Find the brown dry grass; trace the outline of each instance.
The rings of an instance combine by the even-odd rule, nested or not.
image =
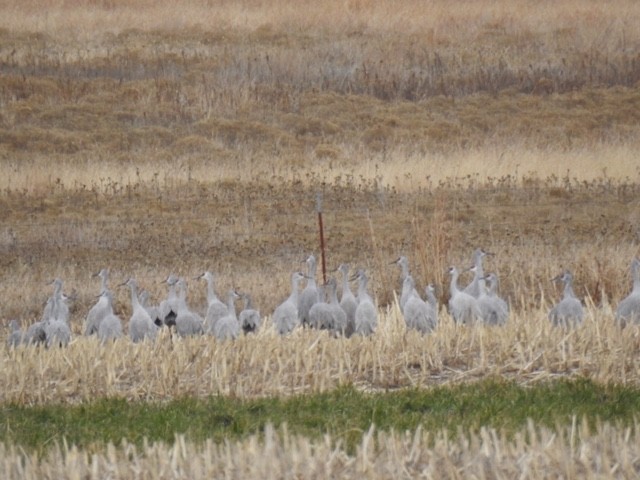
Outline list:
[[[397,179],[412,172],[411,186],[424,185],[426,174],[437,182],[449,175],[520,176],[532,171],[544,177],[569,170],[581,179],[592,179],[606,168],[610,178],[638,178],[633,153],[638,148],[640,62],[638,58],[640,10],[637,3],[623,0],[603,3],[553,2],[531,5],[526,2],[402,2],[342,2],[305,3],[280,0],[268,2],[163,2],[59,2],[44,10],[35,2],[4,2],[0,7],[0,165],[12,175],[2,177],[2,189],[47,189],[59,178],[67,185],[89,185],[101,179],[127,180],[139,171],[142,179],[180,181],[190,177],[209,182],[314,172],[330,179],[333,175],[378,176],[386,185],[406,186]]]
[[[110,265],[115,281],[134,275],[156,300],[166,292],[159,282],[171,271],[190,277],[207,268],[219,273],[220,293],[233,286],[251,292],[266,316],[287,293],[289,274],[308,251],[318,252],[314,204],[316,192],[323,192],[330,267],[347,260],[372,272],[372,288],[383,310],[392,304],[398,273],[386,264],[400,253],[409,255],[419,283],[437,282],[443,304],[447,298],[445,267],[451,263],[462,265],[479,244],[497,253],[487,267],[500,273],[503,291],[520,319],[541,316],[558,294],[548,280],[565,266],[575,271],[579,296],[607,312],[601,323],[611,325],[610,308],[629,290],[628,263],[638,250],[638,166],[635,153],[640,142],[639,45],[640,8],[636,2],[462,2],[339,2],[305,3],[277,0],[269,2],[59,2],[44,10],[36,1],[0,3],[0,220],[0,265],[2,269],[2,319],[17,318],[25,325],[37,319],[48,294],[46,283],[58,275],[76,295],[72,321],[76,333],[97,289],[89,274]],[[126,292],[119,291],[116,310],[126,319],[129,310]],[[190,302],[201,307],[204,287],[191,284]]]
[[[59,276],[76,295],[71,322],[76,335],[98,289],[89,274],[109,265],[115,283],[133,274],[157,301],[166,291],[159,282],[171,271],[189,277],[207,268],[219,274],[219,293],[233,286],[250,292],[265,316],[288,294],[288,275],[310,251],[319,253],[314,205],[316,192],[323,192],[329,266],[345,261],[368,268],[382,316],[378,333],[371,339],[332,339],[319,332],[299,331],[281,340],[270,329],[225,345],[206,338],[138,346],[124,340],[100,348],[95,339],[75,338],[67,350],[0,349],[0,402],[79,402],[103,396],[161,400],[183,395],[227,394],[243,397],[322,391],[347,383],[372,391],[468,381],[499,375],[523,384],[563,376],[583,376],[604,382],[638,384],[638,327],[617,330],[611,312],[629,289],[628,263],[638,253],[640,109],[640,3],[628,0],[589,2],[331,0],[323,2],[271,1],[49,1],[0,1],[0,320],[19,319],[24,327],[39,317],[52,277]],[[13,478],[268,476],[387,478],[423,474],[434,477],[631,477],[637,474],[638,432],[602,425],[591,434],[586,428],[528,429],[509,439],[491,430],[458,439],[423,432],[366,434],[358,454],[350,457],[328,437],[323,443],[273,432],[224,445],[177,443],[136,448],[128,444],[92,453],[64,447],[50,449],[42,459],[0,444],[0,477]],[[468,263],[471,250],[481,245],[496,253],[486,268],[498,272],[514,313],[505,329],[455,328],[444,311],[439,329],[427,338],[405,333],[394,299],[398,271],[386,264],[401,253],[408,255],[419,283],[437,282],[442,303],[447,302],[446,265]],[[570,332],[551,329],[545,313],[559,293],[548,280],[566,266],[575,272],[577,292],[589,309],[584,327]],[[119,289],[116,309],[125,320],[130,310],[127,293]],[[202,307],[204,288],[190,283],[189,301]]]
[[[199,397],[221,394],[243,398],[327,391],[340,385],[351,384],[368,391],[390,390],[409,387],[422,387],[471,381],[492,376],[511,379],[523,384],[563,377],[586,377],[596,381],[640,385],[637,351],[640,347],[640,331],[632,326],[622,332],[614,326],[610,308],[597,309],[590,305],[584,327],[569,331],[552,328],[546,317],[546,310],[531,310],[513,315],[505,328],[472,328],[456,327],[446,313],[441,312],[441,324],[435,333],[425,338],[414,332],[407,333],[400,312],[395,307],[382,315],[377,333],[371,338],[334,339],[324,332],[300,330],[285,338],[279,337],[268,322],[265,329],[255,336],[243,337],[233,342],[220,343],[211,338],[200,338],[172,341],[167,335],[153,344],[134,345],[127,338],[102,347],[95,338],[77,337],[67,349],[56,350],[22,347],[15,350],[2,349],[0,357],[1,403],[16,402],[28,404],[89,401],[99,397],[123,397],[133,400],[165,400],[189,395]]]
[[[219,445],[209,441],[203,444],[194,444],[179,435],[173,444],[155,443],[137,447],[125,441],[119,446],[110,445],[104,450],[96,453],[72,446],[58,445],[51,449],[41,458],[12,446],[0,445],[0,470],[5,478],[125,478],[142,477],[152,479],[185,478],[369,478],[373,479],[400,478],[520,478],[524,479],[565,478],[631,478],[637,476],[640,445],[637,426],[625,429],[602,423],[594,429],[574,420],[573,424],[551,430],[530,424],[508,440],[503,432],[483,427],[478,434],[453,437],[441,432],[376,432],[373,427],[364,434],[355,454],[350,455],[328,435],[321,441],[288,434],[286,427],[278,432],[267,426],[263,436],[254,435],[248,438]]]

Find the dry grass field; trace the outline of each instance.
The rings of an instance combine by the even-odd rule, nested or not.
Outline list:
[[[575,422],[568,427],[551,430],[530,425],[517,433],[512,440],[508,440],[498,431],[486,427],[472,440],[461,433],[458,438],[419,430],[412,432],[376,432],[374,428],[365,433],[355,455],[349,455],[329,437],[316,441],[290,434],[285,427],[280,432],[268,427],[262,437],[254,436],[238,442],[192,444],[179,435],[173,444],[146,444],[141,448],[124,441],[118,446],[110,445],[102,452],[96,454],[68,445],[54,447],[44,458],[22,455],[13,448],[0,444],[0,470],[6,478],[147,478],[151,479],[180,478],[334,478],[406,479],[419,477],[432,478],[544,478],[559,476],[566,478],[629,478],[637,475],[639,448],[638,426],[620,431],[607,424],[600,424],[594,431],[586,425]]]
[[[41,2],[5,0],[0,9],[0,326],[15,318],[25,327],[40,317],[53,277],[62,278],[72,301],[73,342],[65,351],[0,347],[0,403],[40,404],[87,401],[104,396],[163,401],[180,396],[230,395],[245,398],[325,391],[348,383],[372,391],[460,383],[498,375],[523,384],[564,377],[587,377],[597,381],[638,385],[639,327],[618,330],[612,322],[616,304],[631,289],[629,262],[640,250],[640,3],[628,0],[589,2],[328,0],[324,2],[191,0],[183,2],[118,0]],[[216,474],[241,477],[257,474],[242,455],[262,456],[272,476],[349,476],[384,478],[404,467],[403,475],[513,477],[518,467],[527,477],[566,476],[624,477],[637,467],[637,433],[604,424],[597,432],[584,432],[578,446],[569,432],[525,431],[509,442],[488,429],[473,440],[434,438],[436,449],[424,450],[422,434],[376,434],[381,455],[371,456],[364,435],[362,450],[352,458],[331,443],[278,434],[221,445],[150,445],[144,453],[113,445],[95,456],[62,446],[40,460],[22,454],[18,447],[0,446],[0,468],[5,477],[125,477],[166,478]],[[159,302],[167,292],[162,281],[171,271],[189,279],[189,304],[204,309],[205,285],[191,278],[207,269],[217,273],[219,295],[234,287],[251,293],[267,322],[260,334],[224,344],[207,338],[172,340],[164,334],[154,345],[133,345],[126,339],[104,347],[80,335],[85,316],[100,288],[90,274],[109,266],[114,286],[132,276]],[[321,193],[329,269],[344,261],[367,270],[380,311],[379,331],[371,338],[333,339],[322,332],[298,331],[281,340],[270,327],[270,314],[289,293],[289,275],[310,252],[319,255],[316,197]],[[496,254],[485,262],[485,270],[497,272],[513,313],[505,329],[455,327],[443,307],[438,330],[426,338],[405,331],[394,293],[400,289],[397,266],[388,264],[400,254],[407,255],[420,286],[435,282],[441,307],[448,301],[448,265],[466,266],[478,245]],[[562,292],[549,280],[566,267],[574,271],[576,292],[588,309],[584,326],[571,332],[551,328],[545,314]],[[116,289],[116,312],[125,320],[131,312],[127,289]],[[606,438],[600,460],[584,460]],[[193,453],[202,464],[184,460]]]

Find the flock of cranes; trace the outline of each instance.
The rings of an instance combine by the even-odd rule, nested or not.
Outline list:
[[[188,307],[187,300],[187,285],[184,279],[171,274],[166,280],[168,295],[158,306],[149,305],[148,291],[139,292],[136,280],[131,278],[119,286],[130,289],[132,311],[126,332],[133,342],[155,339],[160,328],[167,327],[179,337],[209,334],[220,340],[232,340],[240,335],[257,331],[262,325],[261,315],[253,306],[249,295],[230,289],[224,303],[215,293],[214,276],[210,271],[196,277],[207,284],[207,307],[204,317]],[[277,334],[285,335],[300,327],[328,330],[335,336],[372,335],[377,330],[378,310],[374,300],[368,292],[368,277],[363,269],[350,276],[347,263],[336,268],[342,277],[341,296],[338,300],[338,282],[334,277],[320,288],[315,281],[317,265],[315,257],[311,255],[306,259],[307,273],[296,271],[291,274],[291,294],[274,310],[271,320]],[[498,276],[494,273],[484,274],[483,260],[489,253],[479,248],[473,252],[473,265],[465,270],[474,273],[473,279],[464,289],[458,286],[460,271],[455,267],[450,267],[450,296],[447,309],[456,323],[469,325],[477,323],[500,326],[508,322],[509,306],[498,294]],[[43,344],[48,347],[68,345],[71,338],[68,298],[64,293],[62,279],[52,281],[53,293],[46,303],[41,320],[31,325],[23,333],[17,321],[11,320],[7,344],[14,347],[23,344]],[[409,271],[408,259],[402,256],[391,263],[400,266],[402,279],[399,306],[407,327],[427,335],[437,328],[439,310],[433,284],[427,285],[423,297],[416,289],[416,283]],[[108,285],[108,270],[104,269],[94,275],[101,279],[100,296],[86,316],[84,331],[85,336],[97,335],[102,343],[124,336],[123,323],[113,310],[113,294]],[[548,312],[549,321],[555,326],[570,328],[583,322],[583,307],[572,288],[573,276],[567,269],[552,280],[564,284],[563,298]],[[630,323],[640,323],[640,259],[634,258],[631,265],[633,284],[632,292],[618,304],[615,322],[623,327]],[[237,314],[236,301],[244,298],[244,308]],[[350,285],[352,279],[358,282],[357,294],[352,293]],[[301,291],[302,281],[307,282]]]

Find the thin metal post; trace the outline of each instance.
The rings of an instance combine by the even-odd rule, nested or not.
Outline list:
[[[316,209],[318,214],[319,232],[320,239],[321,257],[323,283],[326,284],[327,281],[326,276],[325,243],[324,236],[323,228],[322,209],[322,194],[318,192],[316,198]]]

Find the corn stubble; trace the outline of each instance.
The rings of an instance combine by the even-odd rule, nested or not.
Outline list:
[[[491,376],[503,377],[524,384],[563,377],[588,377],[597,381],[630,384],[640,384],[636,354],[640,336],[636,326],[621,331],[613,325],[610,312],[603,312],[592,307],[588,311],[585,326],[572,330],[552,328],[547,319],[545,311],[535,310],[514,314],[505,328],[456,326],[444,312],[441,324],[432,335],[424,337],[414,332],[407,332],[397,308],[390,308],[381,318],[378,331],[370,338],[333,339],[325,332],[299,330],[284,338],[277,336],[268,322],[260,333],[243,337],[234,342],[217,342],[209,337],[178,340],[163,334],[155,343],[133,344],[126,338],[100,347],[96,339],[77,337],[67,349],[20,348],[2,351],[0,375],[1,401],[34,404],[57,402],[85,402],[102,396],[121,397],[133,400],[164,400],[185,396],[229,395],[244,398],[323,392],[341,385],[352,384],[366,391],[383,391],[409,387],[425,387],[471,381]]]
[[[193,0],[189,2],[65,2],[44,10],[37,1],[8,2],[0,6],[0,157],[0,264],[3,274],[2,321],[17,318],[24,328],[40,317],[49,281],[60,276],[74,297],[71,322],[75,335],[68,349],[0,348],[0,403],[85,402],[103,396],[159,401],[180,396],[232,395],[241,398],[325,391],[347,383],[369,391],[459,383],[497,375],[525,384],[561,377],[584,376],[603,382],[638,384],[638,326],[618,330],[613,324],[613,309],[630,288],[628,266],[640,240],[637,150],[640,125],[638,3],[525,2],[428,2],[353,1],[237,3]],[[551,431],[530,426],[510,439],[491,429],[453,439],[439,433],[365,433],[356,455],[349,455],[330,438],[318,442],[272,430],[236,442],[193,444],[178,436],[174,445],[111,445],[96,453],[59,444],[40,457],[0,444],[0,469],[4,478],[190,477],[410,477],[425,472],[436,478],[472,475],[538,478],[565,476],[631,477],[637,475],[638,432],[601,424],[594,432],[581,425]],[[288,295],[288,277],[308,253],[318,251],[314,204],[317,191],[323,192],[330,266],[346,261],[368,269],[381,314],[378,331],[372,338],[335,339],[322,332],[300,330],[283,339],[275,335],[268,320],[260,333],[223,344],[210,338],[170,339],[166,332],[153,344],[132,345],[127,338],[107,345],[79,336],[82,322],[98,291],[89,274],[110,266],[114,283],[133,275],[157,302],[167,291],[160,281],[172,271],[187,278],[210,268],[219,275],[218,294],[232,287],[249,292],[265,317]],[[447,302],[447,265],[465,266],[478,245],[497,253],[484,267],[501,275],[501,290],[513,312],[505,328],[457,327],[442,309],[439,328],[426,338],[406,331],[395,302],[398,271],[386,265],[400,254],[408,255],[418,283],[436,282],[441,306]],[[570,331],[551,328],[545,313],[559,294],[549,280],[563,268],[573,269],[576,292],[588,307],[584,326]],[[189,305],[204,308],[204,286],[189,282]],[[126,321],[130,312],[126,292],[116,291],[116,311]]]
[[[26,453],[15,447],[0,444],[0,470],[5,478],[120,478],[141,477],[150,479],[223,477],[228,478],[370,478],[374,479],[427,477],[432,478],[511,478],[540,479],[558,476],[568,478],[595,476],[599,478],[629,478],[637,476],[640,445],[637,424],[630,428],[621,429],[606,423],[590,429],[586,422],[580,423],[574,418],[572,424],[554,429],[538,428],[531,423],[508,439],[501,431],[484,427],[476,434],[451,436],[444,432],[430,432],[419,429],[413,432],[376,432],[374,427],[363,434],[354,454],[349,454],[329,436],[321,440],[313,440],[288,433],[286,426],[277,431],[268,425],[263,434],[221,444],[208,441],[197,445],[178,435],[173,444],[145,442],[141,448],[124,440],[118,445],[109,444],[103,451],[97,453],[65,444],[53,446],[41,459],[35,454]]]

